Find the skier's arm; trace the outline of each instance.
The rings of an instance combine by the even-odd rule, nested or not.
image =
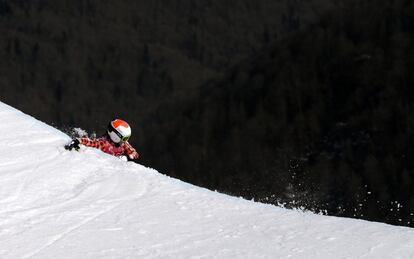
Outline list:
[[[127,156],[130,160],[134,160],[139,158],[139,155],[137,151],[127,142],[125,142],[124,145],[124,149]]]
[[[83,137],[78,139],[80,144],[84,145],[85,146],[92,147],[96,148],[101,149],[103,145],[102,141],[101,141],[97,139],[92,139],[85,137]]]

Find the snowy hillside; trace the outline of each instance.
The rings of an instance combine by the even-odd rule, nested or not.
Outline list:
[[[79,152],[66,152],[62,147],[70,137],[0,102],[0,258],[414,258],[414,229],[356,220],[315,215],[247,201],[202,189],[162,175],[155,171],[131,162],[124,162],[93,149],[84,148]]]

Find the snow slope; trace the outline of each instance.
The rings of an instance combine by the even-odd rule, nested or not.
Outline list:
[[[165,176],[153,170],[131,162],[125,162],[90,148],[82,148],[81,152],[67,152],[61,147],[70,139],[65,134],[0,102],[0,258],[414,258],[414,229],[364,221],[324,216],[284,209],[228,196],[199,188]]]

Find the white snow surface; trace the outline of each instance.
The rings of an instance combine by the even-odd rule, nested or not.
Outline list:
[[[352,219],[325,216],[248,201],[200,188],[166,176],[136,163],[122,161],[95,149],[83,147],[80,152],[64,150],[63,145],[71,139],[67,135],[5,104],[0,104],[0,258],[414,258],[414,229]]]

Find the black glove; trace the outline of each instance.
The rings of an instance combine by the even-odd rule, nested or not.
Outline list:
[[[66,145],[65,144],[65,149],[68,150],[72,150],[73,148],[78,151],[80,147],[79,146],[80,143],[78,139],[73,139],[71,142]]]

